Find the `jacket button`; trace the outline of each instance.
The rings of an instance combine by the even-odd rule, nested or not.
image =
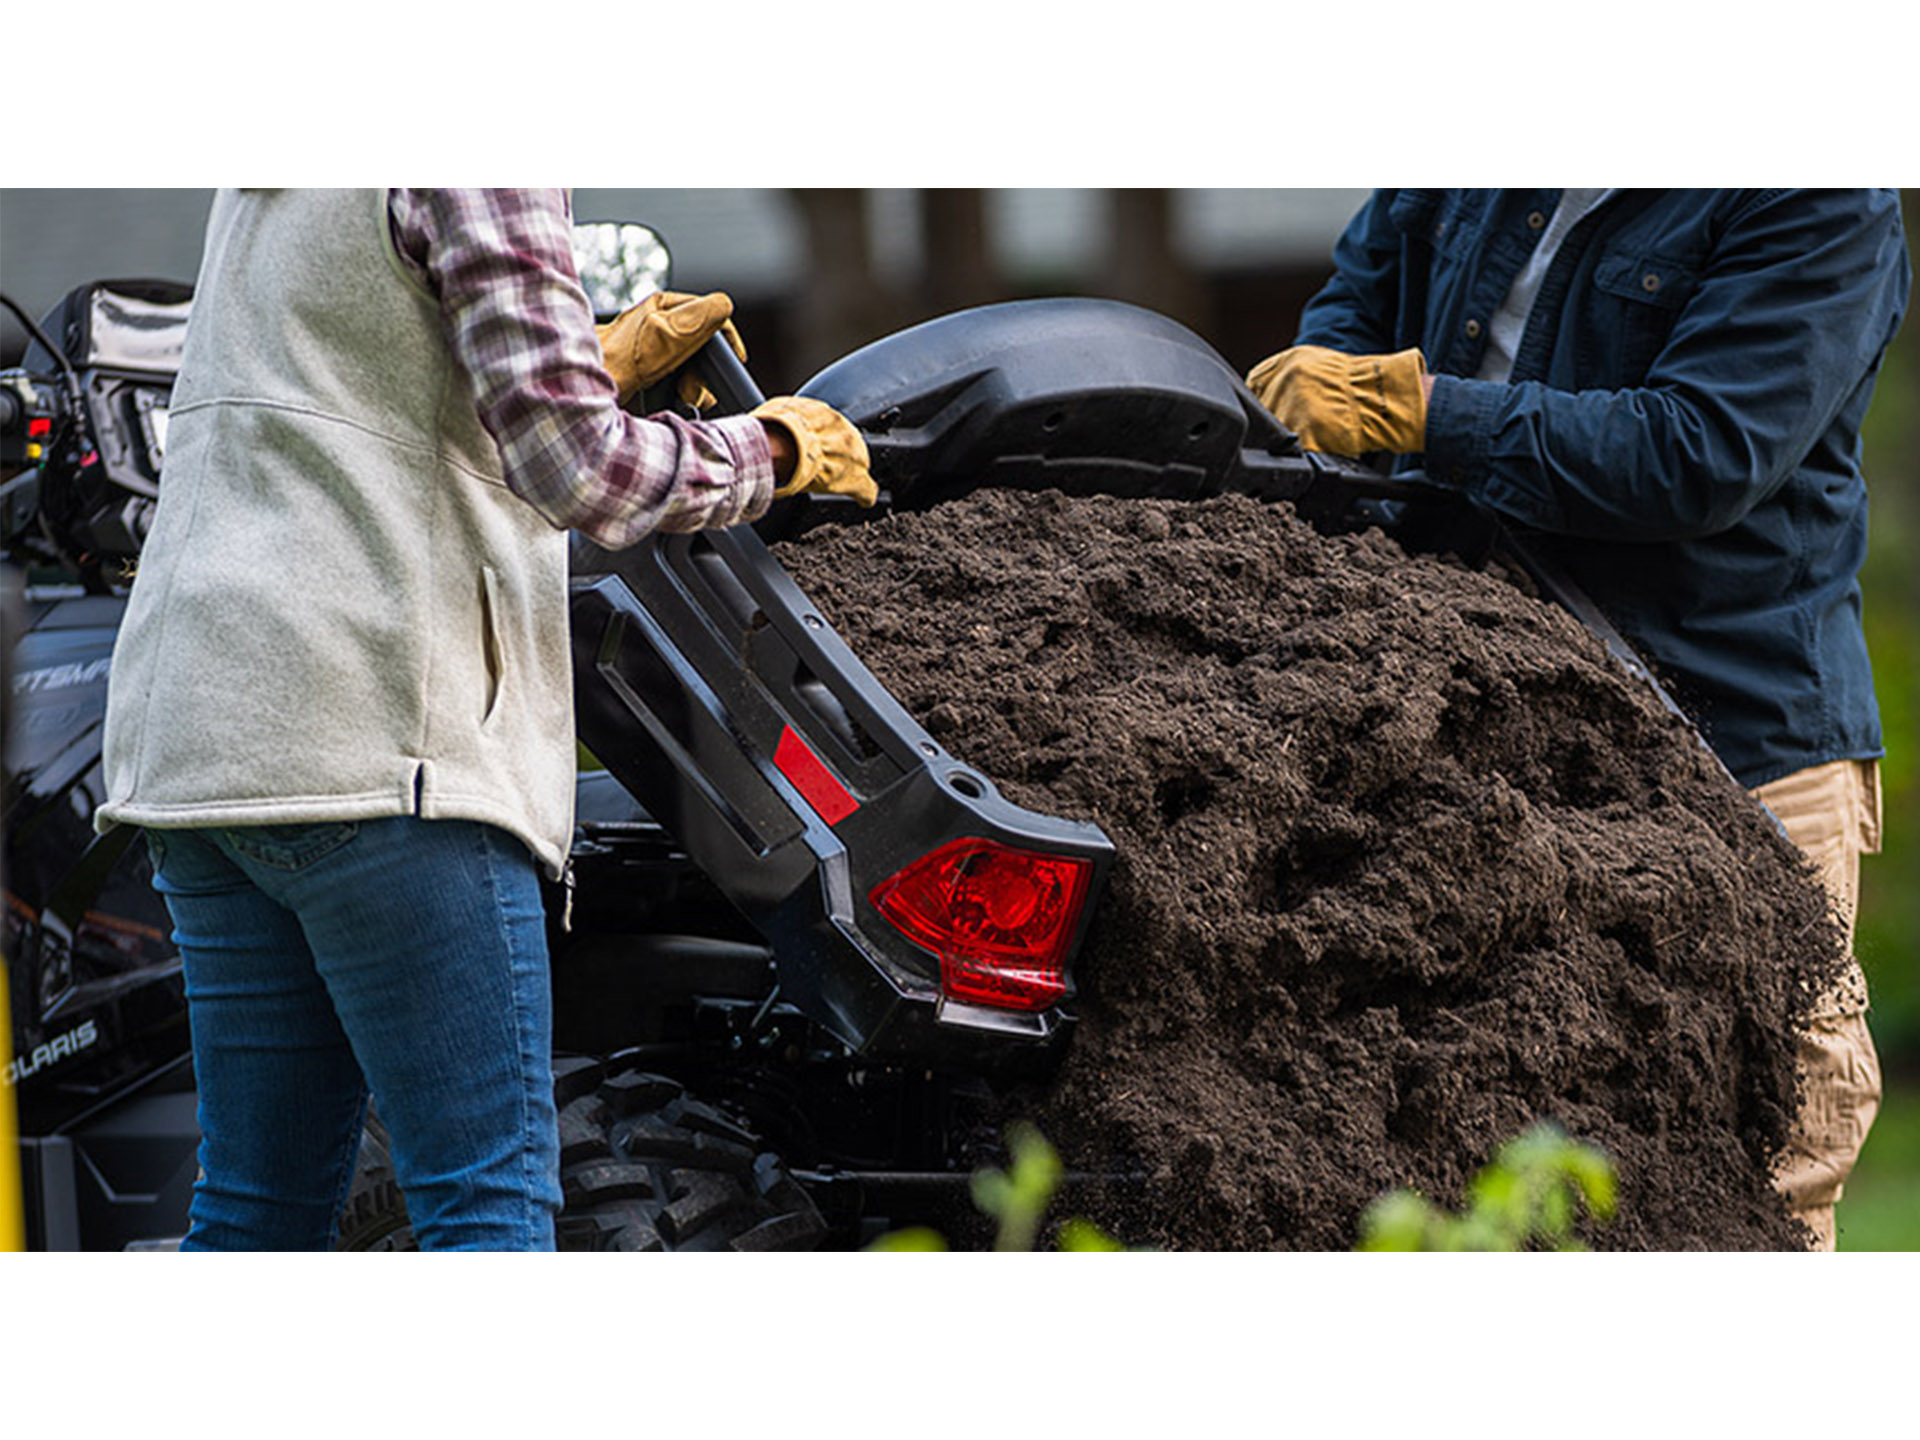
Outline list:
[[[1480,336],[1482,329],[1481,322],[1476,319],[1468,319],[1464,326],[1464,332],[1468,339],[1476,339]]]
[[[1658,291],[1661,283],[1658,274],[1649,272],[1643,277],[1642,284],[1643,289],[1650,294]]]
[[[1537,230],[1543,228],[1546,223],[1546,217],[1543,212],[1537,210],[1528,214],[1526,223],[1530,229]]]

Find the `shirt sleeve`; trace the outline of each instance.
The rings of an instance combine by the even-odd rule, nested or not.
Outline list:
[[[557,527],[578,529],[609,549],[631,545],[652,531],[684,531],[732,525],[757,518],[768,507],[774,482],[772,454],[761,423],[749,416],[691,422],[672,415],[633,417],[620,409],[614,384],[604,367],[591,312],[574,267],[568,199],[563,190],[390,190],[389,216],[397,249],[406,264],[437,299],[453,353],[472,381],[481,421],[500,449],[506,484]]]
[[[1399,349],[1395,341],[1403,259],[1403,237],[1389,215],[1397,191],[1376,190],[1339,237],[1334,250],[1334,274],[1304,309],[1295,345],[1313,344],[1355,356]]]
[[[1905,304],[1908,275],[1896,198],[1879,191],[1863,206],[1859,196],[1777,191],[1758,195],[1733,216],[1642,383],[1620,389],[1558,390],[1537,382],[1506,384],[1436,374],[1428,410],[1425,462],[1430,477],[1459,488],[1489,508],[1549,533],[1632,542],[1690,539],[1728,530],[1777,490],[1805,459],[1861,385],[1869,382]]]

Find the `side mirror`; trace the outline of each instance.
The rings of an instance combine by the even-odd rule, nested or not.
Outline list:
[[[579,277],[597,320],[604,321],[631,307],[651,293],[666,288],[670,273],[670,255],[664,242],[654,229],[638,223],[590,222],[574,225],[573,248]]]

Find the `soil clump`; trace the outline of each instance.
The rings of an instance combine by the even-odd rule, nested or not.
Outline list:
[[[1324,536],[1284,507],[1231,497],[1190,504],[986,491],[928,512],[820,531],[779,547],[782,561],[864,661],[933,735],[1022,806],[1099,823],[1119,854],[1078,965],[1081,1024],[1057,1083],[1020,1103],[1074,1167],[1144,1172],[1148,1185],[1075,1199],[1129,1243],[1179,1249],[1351,1248],[1368,1201],[1404,1184],[1450,1206],[1502,1141],[1545,1118],[1611,1155],[1620,1179],[1620,1217],[1583,1235],[1603,1249],[1801,1248],[1806,1238],[1766,1182],[1795,1103],[1793,1034],[1811,995],[1837,970],[1841,944],[1821,894],[1794,848],[1673,715],[1572,618],[1497,574],[1407,552],[1382,532]]]

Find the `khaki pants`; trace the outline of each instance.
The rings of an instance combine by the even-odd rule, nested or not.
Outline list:
[[[1818,1250],[1835,1248],[1834,1209],[1876,1114],[1881,1096],[1881,1071],[1866,1022],[1868,996],[1864,973],[1850,954],[1846,973],[1816,1005],[1798,1051],[1804,1093],[1801,1109],[1775,1172],[1775,1182],[1795,1215],[1812,1230]],[[1877,761],[1838,761],[1804,770],[1757,788],[1752,793],[1778,818],[1790,838],[1810,858],[1828,891],[1851,946],[1858,899],[1860,856],[1880,850],[1880,793]]]

